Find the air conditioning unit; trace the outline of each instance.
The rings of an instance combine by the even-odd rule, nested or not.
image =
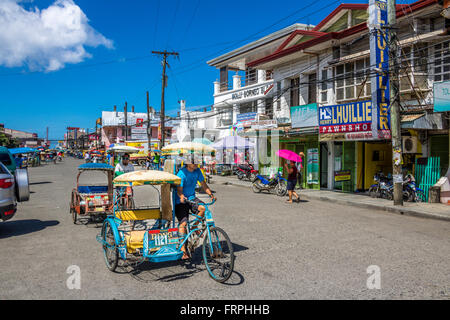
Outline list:
[[[417,149],[418,139],[416,136],[409,136],[405,137],[402,137],[402,149],[403,153],[417,153]]]

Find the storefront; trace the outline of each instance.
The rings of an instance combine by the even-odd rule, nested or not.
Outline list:
[[[320,188],[348,192],[355,192],[367,190],[373,182],[373,176],[380,171],[387,174],[392,172],[392,149],[389,130],[378,131],[379,137],[375,138],[372,136],[371,123],[371,101],[366,101],[345,104],[319,107],[319,130],[320,152]]]

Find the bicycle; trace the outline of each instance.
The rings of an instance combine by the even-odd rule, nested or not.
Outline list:
[[[223,229],[215,226],[209,206],[213,205],[216,201],[215,199],[208,203],[199,203],[205,207],[205,213],[204,218],[198,215],[190,212],[190,216],[195,218],[187,224],[187,233],[179,247],[186,245],[186,253],[192,258],[196,248],[202,245],[203,260],[210,276],[216,281],[222,283],[228,280],[233,272],[235,257],[232,243],[229,237]],[[192,205],[196,203],[189,200],[185,202]]]

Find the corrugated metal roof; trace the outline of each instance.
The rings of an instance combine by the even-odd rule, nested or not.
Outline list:
[[[424,116],[426,114],[414,114],[410,115],[402,115],[401,118],[401,122],[409,122],[414,121]]]

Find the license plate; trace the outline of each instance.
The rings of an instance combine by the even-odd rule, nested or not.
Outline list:
[[[178,229],[176,228],[171,228],[173,229],[163,230],[152,230],[148,231],[149,235],[149,247],[159,247],[167,245],[174,244],[178,243]]]

